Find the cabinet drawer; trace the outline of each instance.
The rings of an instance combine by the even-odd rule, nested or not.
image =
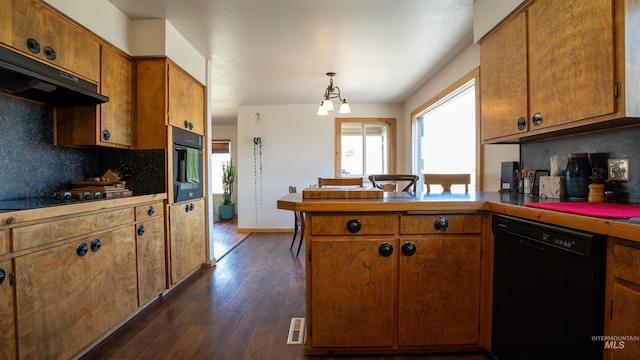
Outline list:
[[[318,215],[314,214],[311,218],[311,231],[312,235],[362,235],[375,234],[379,235],[388,234],[395,234],[397,227],[397,215],[381,214],[372,214]],[[348,228],[349,223],[352,227],[350,232]]]
[[[60,220],[51,221],[44,223],[22,227],[12,229],[13,235],[13,251],[18,251],[68,238],[85,234],[128,223],[134,220],[134,208],[123,209]]]
[[[640,285],[640,249],[634,247],[626,246],[619,244],[615,244],[613,248],[614,262],[613,261],[614,276]]]
[[[456,214],[444,215],[402,215],[400,218],[400,234],[431,234],[454,233],[460,234],[465,233],[481,233],[481,216],[478,214],[470,215]]]
[[[156,202],[156,203],[139,206],[135,206],[135,220],[138,221],[144,220],[154,216],[159,216],[163,215],[163,211],[164,207],[162,202]]]

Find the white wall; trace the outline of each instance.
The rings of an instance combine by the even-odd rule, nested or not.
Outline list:
[[[317,104],[305,105],[268,105],[240,106],[238,116],[237,154],[238,176],[238,201],[237,205],[238,229],[293,229],[293,217],[292,212],[276,209],[277,200],[288,193],[288,185],[295,185],[299,191],[316,183],[318,177],[334,177],[335,121],[336,111],[327,117],[316,116]],[[351,104],[352,113],[345,117],[381,117],[396,118],[400,123],[402,114],[400,105],[373,105]],[[262,137],[262,177],[255,169],[253,138],[257,136]],[[397,155],[400,169],[403,165],[404,153],[400,148]],[[260,114],[260,132],[256,133],[256,113]],[[397,139],[405,138],[402,130],[398,129]]]
[[[182,68],[203,84],[207,84],[206,80],[207,66],[206,60],[166,19],[132,20],[106,0],[44,0],[52,6],[105,40],[131,56],[167,56]]]

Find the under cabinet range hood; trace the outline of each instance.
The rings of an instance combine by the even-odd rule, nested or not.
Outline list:
[[[108,102],[109,98],[97,92],[97,85],[55,68],[20,54],[4,47],[0,46],[0,91],[19,97],[33,100],[52,105],[93,105]]]

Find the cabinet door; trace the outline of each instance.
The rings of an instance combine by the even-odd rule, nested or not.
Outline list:
[[[311,321],[313,347],[393,347],[394,312],[396,291],[397,261],[397,251],[396,240],[389,240],[366,238],[313,238],[312,260]],[[393,246],[394,252],[389,256],[382,256],[379,252],[379,247],[386,242]]]
[[[483,140],[510,135],[526,131],[528,122],[527,95],[527,58],[526,35],[526,15],[522,13],[509,21],[488,37],[480,46],[481,66],[481,82],[480,86],[481,96],[482,136]]]
[[[166,287],[165,252],[165,243],[164,218],[158,218],[156,219],[143,222],[137,225],[136,230],[137,257],[138,277],[138,289],[139,305],[141,306],[148,303],[162,293]]]
[[[530,119],[536,111],[541,113],[543,118],[540,128],[571,122],[615,112],[614,84],[616,80],[614,74],[614,45],[613,2],[609,0],[573,1],[538,0],[528,9],[529,81]]]
[[[204,200],[195,200],[195,201],[179,203],[170,206],[170,215],[169,219],[171,250],[170,256],[171,272],[171,284],[174,285],[205,262],[206,253],[205,242]]]
[[[137,307],[136,247],[135,236],[130,226],[104,233],[86,240],[91,249],[88,256],[90,261],[91,300],[93,315],[93,336],[96,338],[131,314]]]
[[[169,61],[169,82],[169,124],[173,126],[195,132],[202,135],[204,131],[203,125],[204,117],[204,87],[182,70]]]
[[[2,319],[0,327],[0,359],[16,359],[16,347],[14,307],[14,299],[13,288],[10,283],[9,275],[12,271],[11,260],[0,262],[0,270],[2,273],[3,277],[0,284],[0,319]]]
[[[88,244],[84,241],[70,243],[15,258],[16,290],[16,312],[19,359],[69,359],[93,340],[90,277],[89,252],[80,257],[77,251],[79,243]]]
[[[607,255],[607,293],[606,297],[608,306],[605,316],[605,335],[613,337],[632,336],[640,335],[640,293],[640,247],[637,243],[609,237]],[[625,341],[612,340],[604,342],[604,358],[608,360],[626,360],[637,359],[640,352],[640,341],[635,340]]]
[[[4,19],[0,23],[0,43],[2,43],[11,46],[12,40],[12,0],[0,0],[0,19]]]
[[[59,66],[71,72],[97,82],[99,81],[100,65],[100,46],[96,40],[90,36],[88,32],[81,29],[60,16],[41,4],[30,0],[14,0],[12,15],[12,42],[11,46],[23,52]],[[27,39],[35,39],[41,47],[38,52],[31,51],[27,44]],[[55,54],[48,52],[46,48],[51,48]]]
[[[102,94],[109,97],[109,102],[101,104],[100,125],[100,133],[98,136],[101,142],[118,144],[128,146],[132,146],[132,120],[133,114],[132,110],[133,104],[133,68],[131,60],[127,57],[113,49],[107,46],[102,46],[102,62],[101,81],[100,85]]]
[[[640,335],[640,305],[640,287],[634,289],[618,284],[614,284],[612,293],[613,301],[610,330],[607,335],[614,336],[636,336]],[[623,342],[617,341],[605,341],[605,352],[610,360],[633,360],[637,359],[640,352],[640,341],[636,340],[632,340]]]
[[[410,242],[415,244],[415,253],[410,255],[399,248],[399,309],[398,342],[400,346],[423,345],[444,345],[479,344],[480,275],[481,271],[480,243],[482,238],[478,235],[446,235],[448,236],[400,239],[400,247]]]

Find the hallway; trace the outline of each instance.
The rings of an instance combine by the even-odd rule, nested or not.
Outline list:
[[[237,246],[247,237],[252,233],[237,233],[237,217],[231,220],[220,220],[216,217],[213,225],[214,253],[214,257],[218,260],[222,259],[227,254]]]

